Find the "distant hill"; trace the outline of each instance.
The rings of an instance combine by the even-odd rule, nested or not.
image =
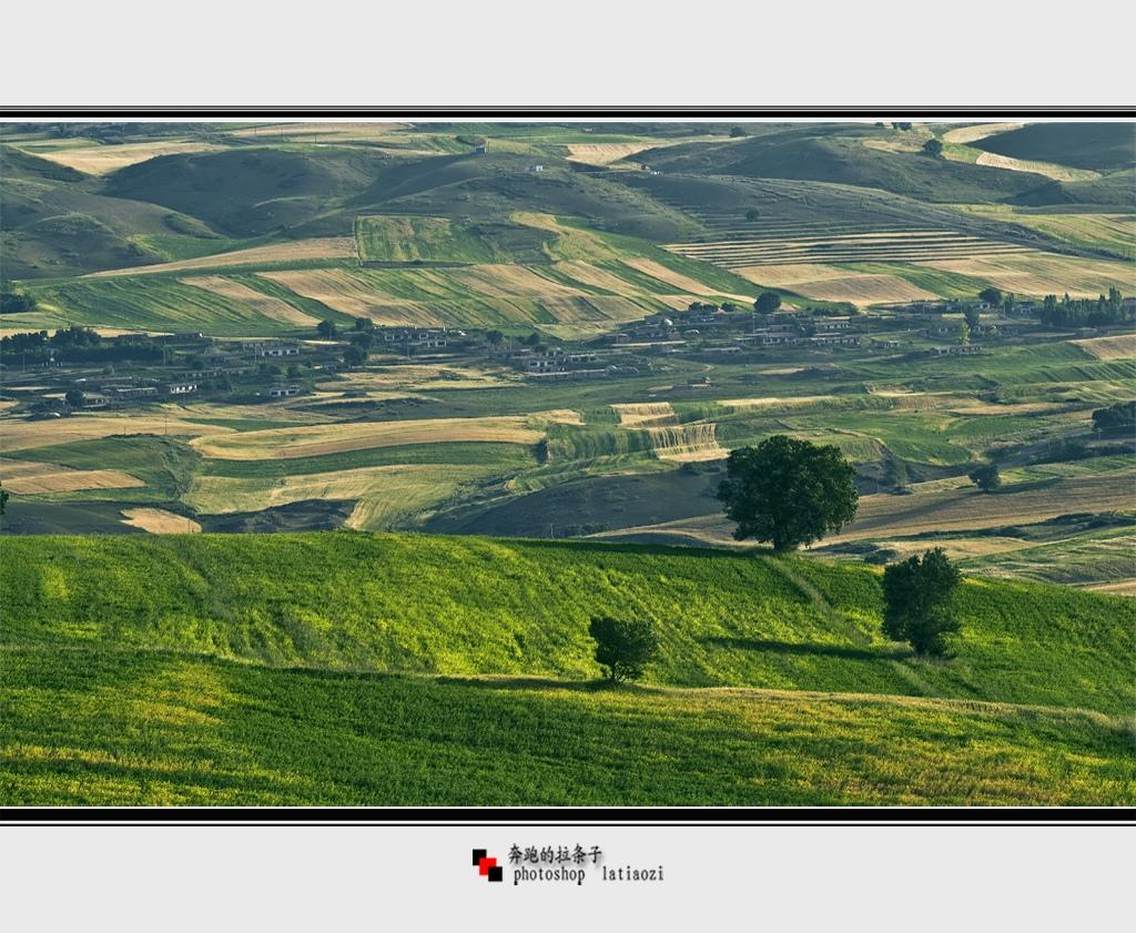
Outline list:
[[[251,147],[242,149],[205,153],[191,153],[159,157],[120,170],[107,177],[105,192],[111,196],[148,201],[196,216],[223,232],[239,236],[254,236],[297,225],[329,209],[329,200],[357,195],[373,182],[390,157],[366,149],[346,147],[314,147],[309,151]],[[350,233],[349,222],[341,232]]]
[[[1053,181],[1011,199],[1011,203],[1023,206],[1068,205],[1090,205],[1100,208],[1112,208],[1124,211],[1136,210],[1136,169],[1128,168],[1107,174],[1097,179],[1086,181],[1064,182]]]
[[[1074,167],[1108,172],[1130,167],[1136,164],[1136,127],[1130,121],[1115,123],[1034,123],[1011,131],[1000,133],[975,141],[972,145],[985,151],[1021,159],[1051,162]]]
[[[798,132],[767,137],[759,136],[734,144],[692,143],[650,150],[636,154],[633,158],[665,173],[705,174],[759,178],[783,178],[830,182],[878,189],[933,202],[990,202],[1015,197],[1048,181],[1043,176],[933,158],[920,152],[889,151],[866,147],[861,139],[834,135],[805,135]]]
[[[217,235],[203,222],[148,202],[105,196],[78,172],[5,146],[0,147],[0,234],[3,244],[3,269],[5,277],[18,279],[68,276],[101,269],[126,267],[160,261],[164,256],[146,246],[146,236],[212,238]]]

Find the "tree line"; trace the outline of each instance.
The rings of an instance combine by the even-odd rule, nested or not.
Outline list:
[[[1107,296],[1102,294],[1096,299],[1071,299],[1067,292],[1059,302],[1055,295],[1047,295],[1038,313],[1040,320],[1046,325],[1056,327],[1074,327],[1097,326],[1124,323],[1136,320],[1136,310],[1131,306],[1126,306],[1119,290],[1115,288],[1110,288]]]

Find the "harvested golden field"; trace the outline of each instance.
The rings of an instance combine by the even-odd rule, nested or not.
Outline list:
[[[1136,579],[1125,579],[1127,580],[1114,581],[1089,586],[1088,588],[1100,592],[1104,592],[1127,597],[1136,597]]]
[[[325,259],[352,259],[356,257],[355,237],[325,237],[299,240],[253,247],[183,260],[91,273],[87,277],[93,278],[176,272],[225,267],[250,266],[271,263]]]
[[[655,260],[639,257],[631,257],[624,260],[625,265],[674,287],[685,294],[704,296],[718,294],[715,290],[689,277],[668,268]],[[725,296],[752,303],[753,295],[728,294]]]
[[[160,156],[197,152],[217,151],[225,147],[192,141],[165,140],[152,142],[98,145],[86,147],[47,149],[34,152],[35,156],[87,174],[102,175]]]
[[[544,437],[546,425],[550,423],[580,423],[579,413],[573,411],[557,410],[526,416],[433,419],[398,421],[341,423],[270,429],[197,438],[190,443],[205,456],[234,460],[291,459],[381,447],[461,441],[489,441],[533,445]]]
[[[318,384],[318,388],[329,392],[358,389],[379,392],[389,397],[404,396],[408,393],[396,390],[470,389],[498,388],[516,384],[521,378],[512,370],[488,370],[470,367],[422,364],[407,364],[393,366],[375,367],[362,371],[348,371],[333,381]]]
[[[665,248],[685,257],[713,263],[736,271],[748,267],[778,265],[830,265],[838,263],[883,262],[910,262],[1026,252],[1026,247],[998,240],[992,240],[948,230],[891,229],[893,230],[829,234],[817,233],[786,236],[745,236],[724,240],[667,244]]]
[[[966,144],[980,140],[999,133],[1020,129],[1024,124],[1009,122],[1000,123],[986,123],[954,128],[942,133],[942,142],[954,144]]]
[[[293,406],[310,403],[312,396],[299,396],[288,399],[272,400],[257,404],[247,404],[201,401],[197,402],[170,402],[161,404],[159,408],[171,416],[188,422],[203,421],[262,421],[267,417],[274,421],[292,421],[298,424],[309,424],[326,423],[334,419]]]
[[[994,167],[1014,171],[1036,173],[1060,181],[1084,181],[1091,180],[1101,177],[1098,172],[1039,161],[1024,160],[989,152],[981,152],[976,161],[978,165]]]
[[[179,279],[180,283],[199,288],[227,299],[236,305],[249,309],[251,312],[273,320],[298,326],[313,326],[319,322],[316,318],[301,311],[297,308],[278,298],[264,294],[242,283],[236,282],[218,275],[211,276],[198,276]]]
[[[526,266],[510,264],[487,264],[452,270],[448,270],[450,278],[461,286],[486,297],[505,299],[516,297],[544,298],[549,297],[578,297],[582,293],[577,289],[545,278]]]
[[[815,395],[813,396],[789,396],[781,397],[773,396],[749,398],[740,398],[719,400],[719,404],[737,410],[760,409],[766,408],[791,410],[822,407],[838,397],[830,395]]]
[[[615,404],[611,406],[619,417],[621,427],[637,427],[653,423],[677,424],[677,417],[670,402],[661,403],[631,403]]]
[[[225,426],[200,424],[176,417],[165,417],[158,415],[118,415],[78,414],[67,418],[37,421],[10,418],[0,423],[4,450],[15,451],[120,435],[150,434],[176,436],[182,435],[195,436],[233,433],[233,429]]]
[[[531,267],[507,264],[490,264],[451,269],[369,270],[358,275],[346,270],[292,270],[260,273],[265,277],[303,296],[317,300],[336,310],[387,325],[439,326],[449,324],[480,326],[503,319],[545,324],[549,315],[557,322],[551,327],[577,325],[586,331],[597,325],[639,319],[649,310],[640,301],[621,295],[594,295],[544,276]]]
[[[280,284],[302,296],[319,301],[335,310],[357,317],[367,318],[380,325],[440,326],[446,323],[442,316],[422,302],[409,300],[381,290],[370,281],[365,281],[344,270],[326,269],[261,272],[262,277]]]
[[[175,534],[200,533],[202,529],[200,524],[191,519],[159,508],[141,507],[122,510],[123,523],[140,528],[152,534]]]
[[[1105,212],[1040,212],[1036,209],[1016,209],[1006,205],[973,204],[956,206],[969,213],[1008,222],[1037,231],[1078,248],[1102,250],[1130,259],[1136,258],[1136,216],[1131,213]]]
[[[567,146],[569,160],[592,165],[607,165],[620,160],[641,151],[659,146],[657,140],[644,140],[639,142],[621,143],[571,144]]]
[[[799,263],[799,264],[744,266],[732,270],[755,284],[770,287],[784,287],[810,299],[833,301],[846,301],[858,306],[866,306],[874,304],[937,299],[937,295],[917,286],[898,275],[855,272],[824,265]]]
[[[381,141],[389,137],[391,133],[409,128],[411,124],[391,122],[346,122],[330,121],[326,122],[272,123],[233,130],[228,135],[244,139],[272,143],[290,140],[305,142],[325,142]]]
[[[911,495],[875,494],[860,497],[856,520],[840,533],[823,539],[823,547],[859,540],[886,541],[889,546],[897,546],[895,541],[932,530],[945,536],[906,544],[921,551],[941,543],[954,547],[959,555],[980,556],[1003,551],[999,538],[968,538],[965,532],[1006,526],[1034,524],[1071,513],[1121,511],[1132,509],[1132,487],[1136,479],[1136,468],[1107,475],[1066,478],[1049,485],[991,494],[980,493],[971,483],[955,478],[911,485]],[[682,541],[717,547],[752,547],[754,542],[738,542],[731,537],[735,526],[720,511],[685,519],[601,533],[594,537],[618,537],[630,534],[666,535]]]
[[[81,470],[50,463],[9,459],[0,459],[0,480],[8,491],[23,494],[33,494],[67,492],[89,489],[108,489],[140,487],[146,485],[143,481],[127,473],[116,470]]]
[[[919,263],[931,268],[980,278],[1003,290],[1020,295],[1041,296],[1067,292],[1073,297],[1096,297],[1113,286],[1130,295],[1136,288],[1136,267],[1122,261],[1072,257],[1038,251],[1027,251],[1018,254],[994,256],[976,256],[971,258],[934,260]]]
[[[1070,341],[1098,359],[1105,360],[1136,358],[1136,334],[1124,334],[1112,336],[1093,338]]]
[[[1017,524],[1032,524],[1070,513],[1121,511],[1132,508],[1132,486],[1136,476],[1136,468],[1127,472],[1115,472],[1105,476],[1087,476],[1061,479],[1051,484],[1015,490],[1010,486],[995,494],[982,494],[972,484],[955,479],[912,485],[912,495],[877,494],[861,497],[856,520],[839,534],[825,540],[826,544],[869,538],[913,535],[932,529],[942,532],[989,528]]]
[[[197,476],[184,501],[203,514],[219,514],[266,509],[304,500],[357,501],[356,508],[345,524],[354,528],[380,528],[402,517],[422,512],[434,504],[448,499],[462,483],[484,476],[491,468],[473,465],[414,464],[410,465],[387,465],[275,478],[240,478],[216,476]]]
[[[580,260],[554,262],[552,268],[583,284],[612,291],[618,294],[626,293],[630,287],[627,282],[613,273]]]
[[[643,425],[651,437],[653,449],[657,459],[674,462],[688,462],[726,458],[728,452],[719,446],[716,436],[716,425],[711,422],[698,422],[693,424],[679,425],[657,425],[647,424]]]

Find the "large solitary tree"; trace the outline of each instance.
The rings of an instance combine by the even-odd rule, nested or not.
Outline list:
[[[787,551],[818,540],[829,532],[838,530],[854,518],[859,497],[854,482],[854,470],[837,447],[815,445],[808,441],[775,434],[758,445],[733,450],[727,461],[727,477],[720,485],[717,496],[724,504],[726,515],[738,525],[733,535],[737,540],[752,539],[771,542],[776,551]]]
[[[888,566],[885,570],[883,584],[886,605],[883,626],[883,633],[892,640],[909,642],[917,654],[941,656],[947,653],[947,636],[960,631],[961,625],[951,612],[952,596],[961,579],[961,574],[940,547],[920,555],[914,555],[900,563]]]

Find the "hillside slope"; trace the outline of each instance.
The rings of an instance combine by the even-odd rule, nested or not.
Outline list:
[[[1130,122],[1112,123],[1035,123],[977,140],[973,144],[976,148],[989,152],[1021,159],[1047,161],[1080,168],[1108,171],[1131,167],[1136,161],[1136,130]]]
[[[1054,587],[971,582],[958,605],[967,628],[957,659],[926,663],[879,639],[879,580],[872,570],[760,555],[624,546],[330,533],[125,539],[62,537],[7,540],[1,574],[4,625],[0,647],[0,801],[10,804],[861,804],[865,803],[1118,804],[1136,800],[1136,770],[1129,726],[1117,716],[1132,709],[1132,602]],[[655,618],[663,649],[644,686],[609,690],[598,685],[585,625],[593,613]]]

